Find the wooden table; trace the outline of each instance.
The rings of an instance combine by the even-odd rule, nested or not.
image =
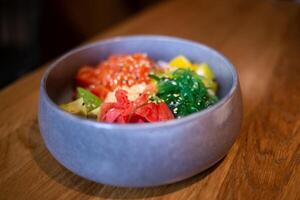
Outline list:
[[[260,0],[201,1],[191,0],[186,1],[182,0],[163,3],[151,8],[135,17],[92,39],[93,40],[119,35],[138,34],[164,34],[188,38],[204,43],[217,49],[225,54],[235,65],[239,73],[243,95],[244,105],[244,120],[240,136],[226,157],[217,165],[198,175],[182,182],[166,186],[144,189],[133,189],[119,188],[93,183],[79,177],[67,170],[54,160],[45,147],[40,134],[37,121],[37,106],[39,91],[39,82],[45,66],[17,81],[0,92],[0,199],[102,199],[106,198],[117,199],[224,199],[300,199],[300,6],[284,1]]]

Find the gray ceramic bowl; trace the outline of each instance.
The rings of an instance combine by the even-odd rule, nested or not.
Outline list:
[[[56,160],[74,173],[93,181],[106,184],[131,187],[142,187],[166,184],[176,182],[192,176],[208,168],[225,156],[234,142],[240,130],[242,115],[242,105],[241,96],[237,74],[231,63],[219,53],[208,47],[198,43],[177,38],[161,36],[132,36],[130,37],[120,37],[101,41],[78,48],[66,54],[54,62],[48,69],[42,79],[40,89],[39,124],[41,132],[47,147]],[[218,94],[220,101],[213,106],[207,109],[180,119],[148,124],[139,124],[121,125],[96,122],[74,116],[61,110],[57,105],[71,99],[72,83],[75,74],[79,67],[85,64],[95,64],[104,59],[109,55],[115,53],[132,53],[135,52],[145,52],[151,57],[157,60],[168,60],[180,54],[184,55],[195,62],[206,61],[213,69],[220,87]]]

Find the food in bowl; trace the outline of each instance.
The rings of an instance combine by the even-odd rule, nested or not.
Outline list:
[[[162,36],[128,36],[108,39],[77,48],[57,59],[47,70],[43,76],[40,87],[39,109],[38,118],[42,137],[49,151],[59,163],[76,174],[89,180],[104,184],[127,187],[144,187],[155,186],[177,182],[197,174],[211,166],[223,158],[232,146],[240,130],[242,119],[242,100],[237,73],[234,67],[226,58],[216,51],[200,43],[177,38]],[[147,123],[122,125],[111,123],[99,123],[92,120],[86,120],[63,111],[57,105],[70,101],[75,87],[74,80],[80,67],[86,64],[96,64],[114,54],[127,54],[137,52],[145,52],[156,61],[161,60],[167,61],[179,54],[184,55],[191,60],[197,62],[206,61],[214,71],[219,86],[217,91],[218,101],[215,105],[202,111],[174,120],[169,120],[162,123]]]
[[[163,61],[156,62],[144,53],[136,53],[125,55],[112,55],[95,67],[86,65],[80,68],[77,73],[75,78],[76,96],[74,101],[59,106],[66,111],[81,116],[98,119],[98,121],[114,123],[140,123],[164,121],[183,117],[206,108],[216,103],[218,99],[216,95],[217,85],[213,70],[205,63],[193,63],[184,56],[180,55],[167,62]]]

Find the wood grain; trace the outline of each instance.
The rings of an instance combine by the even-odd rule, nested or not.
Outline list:
[[[139,34],[163,34],[183,37],[205,43],[224,53],[234,64],[238,70],[243,94],[245,115],[242,130],[238,139],[226,157],[216,165],[203,173],[184,181],[170,185],[144,189],[118,188],[90,182],[75,175],[58,164],[46,149],[39,132],[37,120],[37,109],[39,82],[45,67],[28,75],[0,92],[0,199],[126,199],[283,199],[300,199],[300,15],[300,9],[299,5],[287,2],[260,0],[247,1],[237,0],[224,1],[192,0],[180,0],[163,3],[148,10],[106,32],[94,37],[90,41],[118,35]]]

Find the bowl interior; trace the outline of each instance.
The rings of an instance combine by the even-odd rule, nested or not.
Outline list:
[[[236,75],[234,70],[230,63],[221,55],[217,52],[207,47],[194,42],[189,41],[176,38],[156,36],[136,36],[132,37],[128,37],[116,38],[80,47],[66,54],[52,64],[44,78],[47,93],[52,101],[58,104],[68,101],[72,98],[73,84],[75,75],[78,69],[84,65],[94,65],[105,59],[112,54],[127,54],[139,52],[146,53],[154,60],[162,60],[166,61],[178,55],[184,55],[192,61],[195,62],[206,62],[211,66],[215,73],[217,82],[219,86],[217,95],[221,99],[229,92],[233,85]]]

